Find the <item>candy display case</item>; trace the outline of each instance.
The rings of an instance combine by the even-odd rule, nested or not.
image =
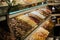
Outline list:
[[[53,27],[54,27],[54,23],[53,24],[50,18],[51,18],[51,13],[53,12],[47,8],[46,8],[47,4],[46,3],[44,3],[46,0],[10,0],[10,1],[6,1],[8,3],[8,9],[6,7],[5,10],[3,10],[4,8],[2,9],[1,7],[2,10],[3,10],[3,11],[0,10],[1,11],[1,13],[3,13],[3,11],[4,11],[4,13],[7,12],[7,15],[4,16],[4,14],[2,18],[0,17],[1,19],[0,20],[1,20],[1,22],[2,22],[0,26],[2,26],[3,28],[2,23],[6,25],[7,24],[8,26],[5,27],[4,25],[4,28],[8,28],[6,30],[10,30],[8,32],[4,32],[7,33],[5,36],[7,37],[3,37],[3,39],[6,39],[6,40],[46,40],[51,30],[52,30]],[[3,32],[1,31],[2,33],[5,34],[3,33],[4,31]],[[2,35],[1,35],[1,38],[2,38]],[[9,8],[11,8],[10,10]],[[38,4],[36,5],[36,4]],[[17,6],[17,5],[19,5]],[[30,5],[32,5],[30,6]],[[14,10],[14,9],[16,9]],[[6,18],[5,17],[6,16]],[[41,3],[41,4],[40,4]],[[8,10],[9,9],[9,10]],[[7,11],[6,11],[7,10]],[[8,12],[7,12],[8,11]],[[2,15],[2,14],[1,14]],[[58,19],[59,20],[59,19]],[[4,29],[5,30],[5,29]],[[7,35],[8,34],[8,35]]]
[[[13,34],[14,34],[13,36],[14,36],[14,38],[15,40],[24,40],[25,38],[28,37],[31,33],[34,32],[34,30],[36,30],[37,28],[40,27],[40,25],[42,25],[42,23],[44,23],[44,21],[46,26],[47,26],[48,24],[46,25],[46,22],[45,21],[48,21],[50,18],[51,11],[48,11],[48,13],[45,11],[41,9],[34,10],[26,13],[23,13],[23,14],[18,15],[12,18],[10,18],[10,20],[9,20],[9,26]],[[50,23],[49,24],[51,23],[51,25],[49,26],[48,27],[52,27],[53,28],[53,26],[52,25],[54,25],[49,21]],[[45,29],[44,26],[42,26],[44,28],[43,31]],[[47,30],[49,30],[47,29]],[[48,32],[48,33],[50,33]],[[42,12],[41,12],[42,11]],[[47,15],[47,16],[46,16]],[[46,27],[47,28],[47,27]],[[50,29],[51,30],[51,29]],[[38,30],[37,30],[38,31]]]

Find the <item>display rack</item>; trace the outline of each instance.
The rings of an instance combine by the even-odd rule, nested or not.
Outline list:
[[[60,16],[59,12],[58,14],[52,14],[51,16],[53,17]],[[58,23],[56,24],[54,25],[56,26],[60,26],[60,24]],[[58,21],[56,22],[60,22],[56,19],[58,18],[54,18]]]

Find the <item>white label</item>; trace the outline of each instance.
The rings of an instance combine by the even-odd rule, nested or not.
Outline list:
[[[45,16],[44,16],[37,11],[32,11],[34,12],[30,12],[38,16],[43,19],[45,19]]]

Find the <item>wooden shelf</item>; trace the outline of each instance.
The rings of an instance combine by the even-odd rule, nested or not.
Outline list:
[[[60,3],[48,3],[48,5],[59,5]]]

